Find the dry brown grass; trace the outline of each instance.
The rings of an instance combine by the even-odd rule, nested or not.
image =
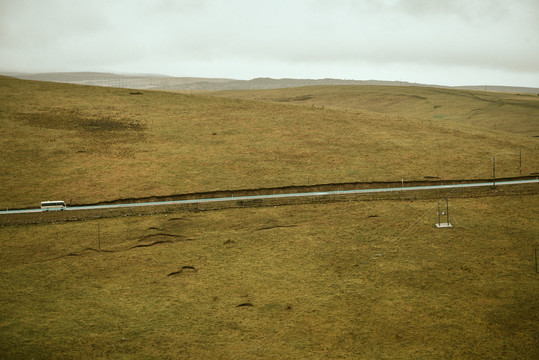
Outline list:
[[[248,91],[226,91],[212,92],[218,96],[296,104],[313,107],[327,107],[352,111],[360,110],[365,111],[446,122],[460,123],[490,129],[539,137],[539,123],[537,119],[539,112],[539,97],[534,94],[518,94],[422,87],[368,86],[314,86],[283,89]]]
[[[7,358],[71,358],[75,359],[142,358],[224,358],[365,358],[439,358],[537,358],[539,329],[537,289],[539,278],[534,268],[533,249],[539,246],[539,224],[535,218],[539,205],[537,195],[450,200],[454,229],[435,229],[437,201],[376,201],[227,210],[107,219],[78,222],[0,228],[2,285],[0,289],[0,352]],[[98,222],[101,230],[101,252],[96,251]]]
[[[0,289],[0,353],[7,358],[95,358],[412,358],[538,358],[537,278],[532,253],[539,244],[538,197],[518,195],[451,200],[454,229],[435,229],[437,201],[364,201],[137,216],[49,224],[0,227],[2,285]],[[538,141],[530,137],[477,128],[431,118],[397,116],[362,110],[323,109],[245,100],[145,91],[143,95],[132,95],[129,90],[54,84],[0,78],[0,162],[0,207],[36,206],[40,200],[57,199],[80,203],[132,197],[204,191],[337,182],[414,179],[430,176],[453,179],[491,177],[491,156],[496,156],[497,176],[518,176],[518,150],[523,148],[523,175],[539,171]],[[98,251],[98,224],[102,251]]]
[[[93,203],[107,200],[217,190],[360,181],[407,180],[421,179],[425,176],[437,176],[443,179],[487,178],[491,176],[491,156],[497,157],[497,176],[518,176],[519,148],[523,153],[523,175],[539,172],[538,140],[529,137],[463,126],[434,119],[426,120],[362,111],[344,111],[205,96],[146,91],[141,95],[132,95],[131,90],[24,81],[0,77],[1,135],[0,179],[3,186],[0,196],[0,208],[35,207],[40,201],[58,199],[73,203]]]

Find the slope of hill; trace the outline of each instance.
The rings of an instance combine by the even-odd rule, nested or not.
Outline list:
[[[239,209],[193,213],[180,212],[150,216],[136,216],[29,226],[0,226],[2,283],[1,292],[0,351],[5,359],[237,359],[537,359],[538,311],[537,280],[533,262],[533,248],[538,246],[539,223],[537,219],[538,195],[530,196],[504,196],[475,199],[450,199],[456,227],[448,232],[434,228],[435,201],[381,201]],[[100,246],[96,233],[99,225],[102,233]]]
[[[539,137],[539,97],[531,94],[514,94],[426,87],[392,86],[319,86],[257,91],[226,91],[212,93],[219,96],[285,103],[290,103],[318,107],[328,107],[353,111],[370,111],[379,113],[433,120],[450,121],[496,130],[523,134],[531,136]]]
[[[529,87],[505,86],[491,86],[484,85],[482,86],[461,86],[455,87],[456,89],[471,90],[495,92],[506,92],[513,93],[530,94],[534,94],[539,95],[539,88]]]
[[[431,175],[443,179],[490,178],[492,156],[496,156],[498,177],[519,175],[519,148],[523,155],[522,175],[539,172],[538,140],[530,137],[462,126],[433,117],[427,120],[363,111],[345,111],[276,103],[156,91],[146,91],[31,81],[0,77],[0,152],[1,208],[36,206],[40,201],[61,199],[71,203],[92,203],[116,199],[188,193],[205,191],[349,182],[417,180]],[[378,106],[390,106],[382,101]]]

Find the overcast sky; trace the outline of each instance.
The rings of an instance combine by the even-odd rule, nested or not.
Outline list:
[[[539,0],[82,0],[0,0],[0,71],[42,72],[83,71],[100,71],[130,73],[150,73],[183,76],[247,79],[258,77],[322,78],[394,80],[446,85],[506,85],[539,87]]]

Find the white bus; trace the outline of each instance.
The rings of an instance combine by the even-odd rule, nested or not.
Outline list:
[[[41,209],[47,210],[56,209],[64,210],[66,207],[66,205],[64,201],[43,201],[45,202],[41,202]]]

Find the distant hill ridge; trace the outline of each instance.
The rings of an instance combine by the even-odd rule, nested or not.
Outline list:
[[[249,80],[241,80],[221,78],[176,77],[156,74],[121,74],[98,72],[66,72],[44,73],[7,73],[0,74],[21,79],[79,84],[86,85],[140,89],[179,90],[251,90],[289,88],[305,86],[328,85],[371,85],[432,87],[462,89],[501,92],[528,93],[539,93],[539,88],[483,85],[450,87],[446,86],[398,81],[358,80],[335,79],[331,78],[319,79],[300,79],[284,78],[280,79],[266,78],[256,78]]]

